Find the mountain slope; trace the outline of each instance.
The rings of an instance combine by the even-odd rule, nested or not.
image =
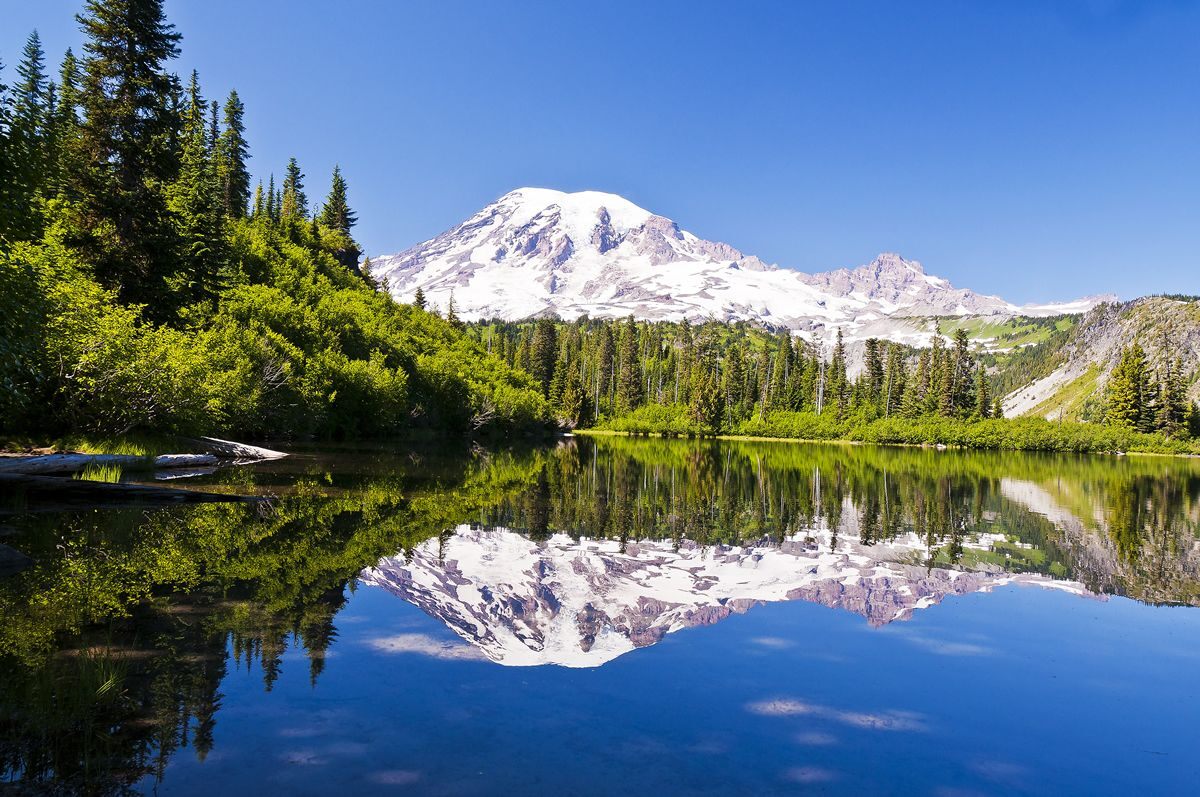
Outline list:
[[[1100,301],[1093,297],[1059,305],[1016,306],[1003,299],[953,287],[947,280],[925,274],[919,262],[884,253],[866,266],[811,275],[767,264],[726,244],[699,239],[668,218],[653,214],[616,195],[590,191],[574,193],[523,187],[506,195],[453,228],[400,254],[372,258],[373,271],[400,301],[410,301],[418,286],[434,305],[445,309],[453,292],[458,314],[466,319],[499,318],[513,321],[552,313],[567,320],[580,316],[617,317],[631,314],[642,319],[752,321],[814,334],[841,327],[852,337],[876,335],[921,343],[932,331],[903,322],[892,332],[892,320],[904,317],[1017,314],[1033,316],[1085,311]]]
[[[1098,410],[1098,402],[1108,378],[1120,357],[1122,349],[1137,341],[1145,350],[1152,369],[1179,361],[1185,374],[1196,374],[1200,369],[1200,300],[1151,296],[1124,303],[1106,303],[1098,306],[1084,316],[1068,335],[1054,341],[1040,354],[1041,368],[1028,374],[1035,378],[1009,394],[1005,401],[1006,415],[1036,415],[1050,418],[1087,419]],[[1193,400],[1200,400],[1200,382],[1193,382],[1188,391]]]

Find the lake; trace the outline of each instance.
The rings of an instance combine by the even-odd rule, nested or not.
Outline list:
[[[179,480],[199,489],[265,497],[262,502],[61,511],[11,494],[0,506],[0,542],[31,557],[34,565],[0,579],[0,791],[102,794],[795,794],[1192,794],[1200,778],[1200,462],[1174,458],[1069,456],[784,443],[601,438],[519,449],[442,446],[298,447],[290,458]]]

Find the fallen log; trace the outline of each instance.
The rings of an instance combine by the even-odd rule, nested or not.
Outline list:
[[[185,468],[190,469],[217,466],[220,462],[219,457],[211,453],[198,454],[165,454],[153,458],[133,455],[81,454],[57,454],[22,457],[0,457],[0,473],[15,473],[31,475],[48,475],[80,472],[90,466],[117,466],[124,470],[140,470]]]
[[[149,468],[152,464],[148,457],[129,455],[72,454],[53,454],[40,456],[20,457],[0,457],[0,473],[35,475],[71,473],[78,472],[89,466],[106,465],[114,465],[124,469]]]
[[[154,457],[153,466],[158,469],[179,468],[191,468],[215,466],[220,462],[216,455],[210,453],[206,454],[167,454]]]
[[[220,456],[242,459],[266,460],[283,458],[288,456],[286,453],[247,444],[210,437],[202,437],[193,441],[207,450]]]

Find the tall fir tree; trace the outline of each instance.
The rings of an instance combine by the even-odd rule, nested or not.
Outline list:
[[[69,47],[64,56],[59,72],[59,79],[56,89],[56,101],[51,112],[47,138],[48,159],[46,166],[47,171],[45,192],[48,197],[59,196],[70,197],[68,189],[69,184],[68,177],[76,167],[75,160],[78,150],[80,91],[80,74],[78,61]]]
[[[218,175],[223,211],[227,218],[241,218],[246,215],[249,198],[250,176],[247,165],[250,156],[248,143],[245,137],[244,114],[245,108],[236,91],[231,91],[223,106],[223,129],[218,140],[217,151]]]
[[[332,176],[330,192],[320,214],[320,222],[331,229],[347,234],[357,222],[357,216],[349,206],[347,196],[347,184],[340,171],[340,167],[335,165]]]
[[[557,326],[551,319],[543,318],[536,322],[533,336],[531,357],[532,361],[531,374],[541,387],[544,396],[549,398],[551,394],[550,388],[555,372],[556,358],[558,350]]]
[[[568,367],[564,383],[561,401],[562,414],[572,427],[582,426],[590,422],[592,413],[591,402],[583,381],[579,360],[573,360]]]
[[[881,393],[881,404],[884,416],[889,417],[900,414],[907,388],[908,377],[904,359],[900,347],[894,344],[888,344],[886,364]]]
[[[906,389],[901,403],[900,414],[907,418],[915,418],[919,417],[927,412],[927,402],[930,380],[930,368],[931,358],[929,350],[922,350],[918,356],[916,370]]]
[[[170,141],[176,121],[169,108],[174,82],[164,66],[178,55],[179,34],[166,22],[161,0],[87,0],[83,13],[77,17],[86,36],[82,83],[79,167],[72,172],[72,189],[79,201],[81,235],[76,241],[102,281],[118,289],[123,300],[148,303],[152,316],[164,297],[164,280],[173,268],[178,243],[162,187],[174,180],[177,160]]]
[[[346,268],[357,272],[361,250],[350,234],[350,230],[357,222],[357,217],[348,204],[346,182],[341,173],[339,167],[335,165],[332,176],[330,192],[318,216],[321,224],[337,234],[331,242],[334,256]]]
[[[862,398],[865,403],[878,410],[882,409],[881,400],[884,372],[884,367],[880,341],[875,338],[870,338],[865,342],[864,353],[864,369],[860,381],[862,385]]]
[[[1147,379],[1147,370],[1145,353],[1139,345],[1135,343],[1123,350],[1117,365],[1110,376],[1106,390],[1105,407],[1105,419],[1107,423],[1124,429],[1137,430],[1144,414],[1143,405]]]
[[[457,329],[461,329],[463,324],[457,313],[457,309],[453,289],[449,297],[446,319],[451,326]],[[531,369],[528,361],[522,366],[527,372]]]
[[[28,240],[40,236],[41,218],[36,199],[44,194],[44,184],[49,167],[48,135],[51,109],[44,54],[36,29],[28,37],[16,69],[18,81],[13,87],[12,103],[8,126],[8,149],[10,161],[8,192],[10,196],[8,212],[0,220],[0,236],[16,240]]]
[[[221,287],[221,278],[225,265],[225,235],[212,140],[213,134],[206,118],[209,105],[202,97],[197,73],[193,70],[184,107],[182,134],[183,139],[179,173],[169,190],[169,205],[176,223],[181,244],[177,268],[169,281],[177,304],[183,305],[213,299]]]
[[[308,220],[308,203],[303,184],[304,175],[301,170],[296,159],[292,156],[286,168],[282,189],[282,196],[280,204],[280,219],[286,222]]]
[[[1186,393],[1186,387],[1184,382],[1182,361],[1176,360],[1165,364],[1160,394],[1161,398],[1155,425],[1157,430],[1172,438],[1188,434],[1189,430],[1189,412],[1190,406]]]
[[[981,418],[988,418],[991,413],[992,405],[986,371],[983,365],[979,364],[977,368],[975,383],[975,398],[974,411],[977,416]]]
[[[951,408],[949,415],[964,416],[974,409],[975,369],[974,359],[969,346],[969,339],[965,329],[960,328],[955,331],[953,355],[950,367],[949,385]]]
[[[834,408],[838,418],[842,418],[849,405],[849,391],[846,356],[846,352],[842,330],[838,328],[829,368],[829,393],[830,403]]]
[[[644,396],[643,385],[643,376],[639,354],[637,323],[630,315],[621,330],[619,358],[619,372],[617,390],[617,405],[619,412],[631,412],[641,405]]]
[[[275,186],[274,176],[272,172],[269,177],[266,205],[266,213],[268,220],[274,223],[278,222],[280,218],[280,211],[278,198]]]

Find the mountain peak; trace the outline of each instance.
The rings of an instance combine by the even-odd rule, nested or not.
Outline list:
[[[925,272],[921,262],[914,260],[907,260],[897,253],[891,252],[883,252],[876,256],[868,266],[876,271],[898,273],[910,271],[923,276]]]
[[[569,320],[585,314],[595,317],[634,316],[644,320],[751,321],[792,330],[811,339],[827,339],[835,329],[844,329],[850,337],[900,334],[879,326],[893,319],[946,315],[979,315],[1003,313],[1054,314],[1050,309],[1020,308],[1001,299],[954,287],[946,280],[926,274],[920,263],[890,251],[879,254],[869,265],[814,274],[771,266],[724,243],[699,239],[672,220],[649,211],[616,194],[597,191],[566,192],[548,188],[522,187],[503,195],[464,222],[400,254],[371,258],[376,273],[400,301],[409,301],[419,286],[435,307],[445,308],[453,291],[459,315],[469,320],[492,318],[515,320],[553,315]],[[928,333],[905,322],[906,343],[928,342]]]
[[[512,220],[518,224],[524,224],[557,208],[560,216],[571,226],[580,228],[575,232],[591,232],[586,227],[595,226],[602,213],[608,215],[608,222],[616,229],[623,231],[641,226],[654,214],[616,194],[590,190],[571,192],[535,187],[522,187],[509,192],[488,207],[510,207],[518,211]]]

